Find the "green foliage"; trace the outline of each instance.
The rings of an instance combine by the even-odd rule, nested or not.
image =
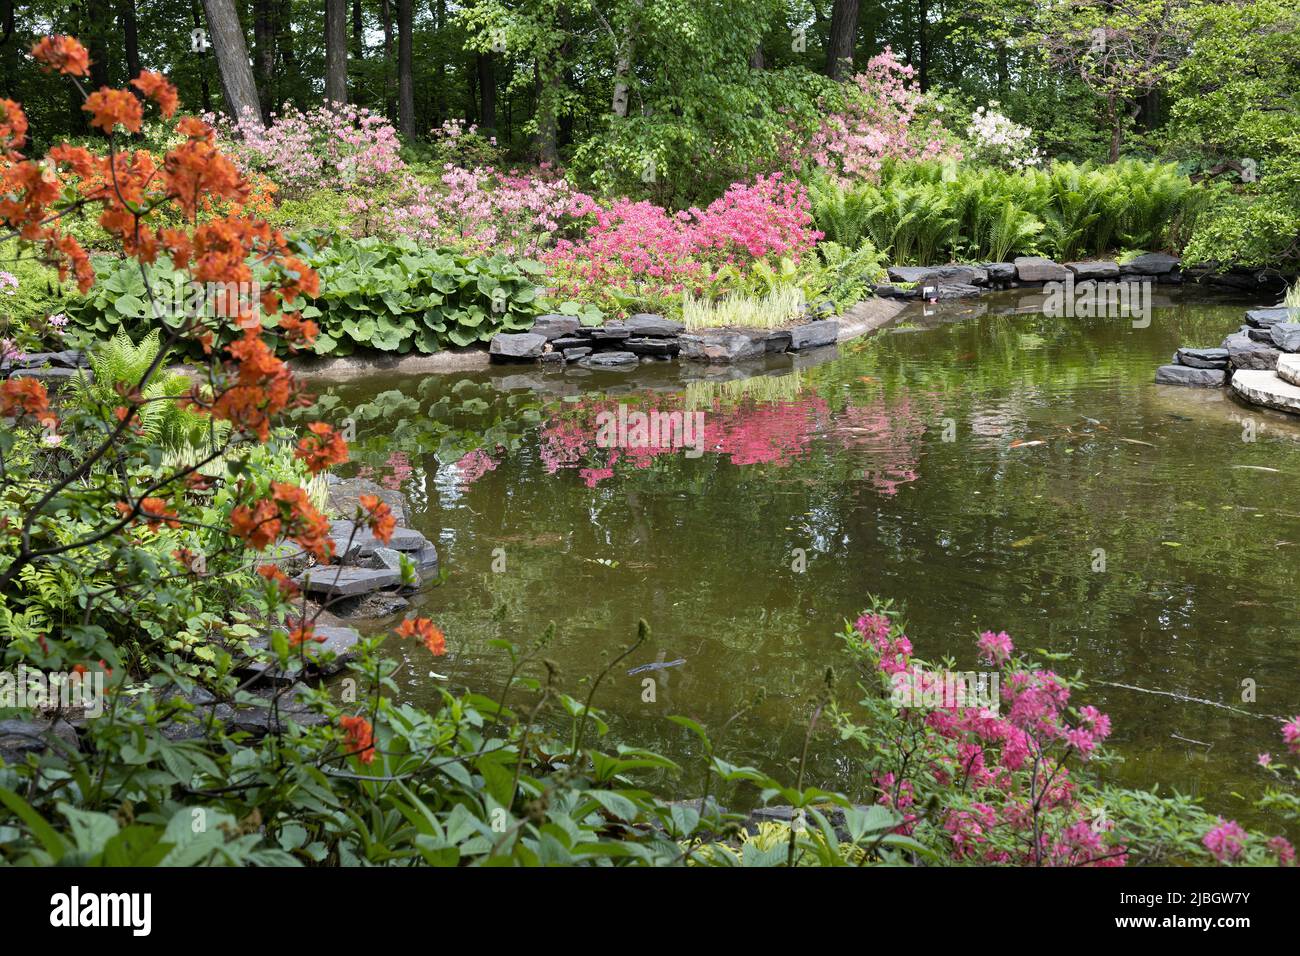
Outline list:
[[[319,272],[321,295],[302,309],[302,316],[316,320],[322,330],[315,347],[318,354],[348,354],[358,346],[405,353],[414,350],[430,353],[448,345],[465,346],[489,339],[498,332],[527,329],[543,307],[537,278],[544,268],[531,260],[512,260],[504,255],[474,256],[450,250],[427,249],[410,240],[361,239],[356,241],[338,240],[314,253],[307,262]]]
[[[320,246],[304,241],[301,245],[303,259],[319,273],[321,294],[315,299],[301,298],[286,308],[318,323],[321,333],[315,346],[318,354],[348,355],[358,347],[385,351],[430,353],[448,346],[464,346],[489,339],[498,332],[526,329],[547,306],[539,280],[544,268],[537,262],[500,255],[474,255],[455,250],[423,247],[411,240],[350,239],[340,236]],[[204,309],[169,261],[161,260],[145,268],[119,260],[96,260],[97,282],[89,294],[69,304],[67,313],[79,326],[100,336],[126,329],[133,337],[159,325],[176,328]],[[600,313],[569,306],[588,321],[598,321]],[[233,332],[228,325],[221,333],[227,339]],[[253,263],[255,280],[261,267]]]
[[[816,226],[836,242],[853,243],[866,236],[895,263],[931,264],[948,259],[1004,261],[1015,254],[1045,253],[1063,261],[1104,254],[1118,246],[1149,249],[1165,247],[1203,192],[1173,166],[1128,160],[1107,167],[1057,163],[1045,170],[1031,169],[1015,172],[937,163],[887,165],[879,185],[861,184],[845,189],[828,182],[816,182],[811,189]]]

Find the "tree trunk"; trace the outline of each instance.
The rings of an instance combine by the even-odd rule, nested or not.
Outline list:
[[[827,51],[827,75],[832,79],[844,79],[852,75],[860,5],[860,0],[834,0],[831,17]]]
[[[412,0],[397,0],[398,26],[398,74],[399,130],[407,136],[415,136],[414,88],[412,62],[413,36],[413,23]]]
[[[751,53],[749,58],[748,65],[751,70],[762,70],[766,69],[765,57],[761,41]]]
[[[919,21],[918,25],[919,37],[919,50],[918,81],[921,93],[929,91],[929,61],[930,51],[929,46],[928,15],[929,5],[928,0],[919,0]]]
[[[325,0],[325,45],[326,51],[325,74],[325,99],[327,103],[342,104],[347,103],[347,21],[345,0]]]
[[[0,18],[0,80],[3,84],[0,88],[10,98],[18,98],[18,68],[18,44],[16,36],[15,7],[16,0],[0,0],[3,5],[3,14]]]
[[[258,93],[249,59],[245,38],[233,0],[202,0],[208,23],[209,40],[218,62],[226,108],[235,118],[261,125]]]
[[[485,136],[494,136],[496,131],[496,84],[495,55],[491,53],[480,52],[476,55],[480,106],[479,115],[480,132]]]
[[[263,121],[269,123],[274,101],[275,59],[277,33],[274,0],[253,0],[253,21],[255,56],[255,72]]]
[[[1111,129],[1111,136],[1108,162],[1112,164],[1118,162],[1122,140],[1122,114],[1115,94],[1111,94],[1107,99],[1107,106],[1106,111],[1107,119]]]
[[[212,111],[206,54],[200,54],[200,87],[201,107],[203,112],[207,113]],[[193,24],[195,30],[203,29],[198,0],[191,0],[191,8]]]
[[[383,94],[384,100],[384,114],[391,121],[395,120],[393,89],[394,67],[394,28],[392,10],[389,0],[381,0],[381,18],[384,40],[383,50],[384,60]]]
[[[353,0],[352,7],[352,55],[355,60],[359,61],[364,58],[364,25],[362,0]]]
[[[133,79],[139,76],[141,69],[138,42],[138,24],[135,0],[119,0],[119,17],[123,34],[128,79]]]

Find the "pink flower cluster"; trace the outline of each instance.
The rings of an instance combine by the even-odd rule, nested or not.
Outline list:
[[[1112,824],[1097,826],[1079,800],[1065,761],[1073,754],[1086,758],[1110,734],[1110,718],[1087,705],[1071,717],[1069,687],[1051,671],[1026,670],[1011,665],[1012,641],[1005,632],[985,631],[979,638],[980,653],[1002,659],[1001,715],[954,700],[928,710],[904,709],[902,719],[925,727],[922,749],[912,753],[907,763],[909,777],[890,772],[875,775],[879,802],[905,813],[900,831],[911,834],[918,818],[906,810],[917,802],[916,785],[928,780],[978,797],[946,808],[936,820],[948,836],[953,860],[992,863],[1109,866],[1124,865],[1126,850],[1106,839]],[[880,671],[890,679],[911,667],[912,644],[887,613],[865,612],[853,626]],[[938,675],[920,671],[922,679],[938,680]]]
[[[736,183],[704,210],[693,208],[675,213],[646,201],[618,200],[609,207],[595,211],[595,223],[584,237],[575,241],[561,240],[544,258],[552,273],[556,293],[570,298],[589,298],[593,291],[614,288],[635,296],[653,298],[704,292],[725,264],[741,268],[761,258],[788,256],[797,260],[822,237],[813,227],[809,198],[802,184],[775,173],[748,183]]]
[[[395,128],[383,115],[350,105],[333,108],[322,106],[303,112],[287,103],[265,128],[249,116],[232,123],[228,117],[211,115],[204,117],[218,129],[224,150],[246,171],[257,171],[270,177],[284,195],[299,195],[318,187],[345,188],[379,183],[405,167],[399,155],[400,144]]]
[[[351,212],[368,218],[375,230],[420,241],[453,244],[474,252],[503,251],[519,256],[536,257],[553,242],[555,235],[574,228],[597,207],[595,201],[544,166],[535,174],[503,173],[490,168],[467,169],[447,163],[439,184],[430,186],[409,175],[390,196],[374,202],[359,197],[348,204]]]
[[[917,115],[926,104],[926,98],[914,81],[914,68],[901,62],[888,48],[871,59],[864,70],[853,78],[846,108],[828,115],[809,141],[807,152],[817,166],[824,169],[836,180],[877,180],[886,159],[923,160],[943,158],[960,159],[960,153],[948,142],[937,118],[925,124]]]

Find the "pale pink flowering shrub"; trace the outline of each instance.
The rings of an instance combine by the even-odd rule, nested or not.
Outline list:
[[[557,236],[577,230],[584,218],[597,208],[594,200],[545,166],[532,173],[499,172],[491,168],[467,169],[447,163],[438,184],[429,184],[407,174],[393,192],[374,200],[359,196],[349,202],[349,211],[364,220],[366,234],[407,237],[422,242],[455,245],[472,252],[503,251],[517,256],[536,257],[555,242]]]
[[[858,180],[877,181],[886,160],[961,159],[960,151],[949,141],[937,117],[926,121],[920,116],[928,102],[914,80],[914,68],[905,64],[888,48],[871,59],[863,71],[854,76],[847,88],[847,100],[844,106],[826,117],[807,145],[806,155],[833,179],[841,182]]]
[[[343,188],[379,185],[406,166],[399,155],[400,145],[395,127],[382,115],[353,105],[331,108],[322,106],[303,112],[287,103],[266,128],[246,117],[234,123],[229,117],[209,115],[205,117],[220,133],[223,150],[245,170],[266,174],[277,184],[282,195],[301,195],[317,187]]]

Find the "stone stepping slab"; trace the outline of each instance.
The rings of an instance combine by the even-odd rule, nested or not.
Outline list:
[[[1203,369],[1226,369],[1230,367],[1229,353],[1226,348],[1207,348],[1181,347],[1175,353],[1174,364]]]
[[[313,568],[294,579],[305,592],[330,597],[357,597],[377,591],[398,586],[401,580],[399,572],[387,568],[378,569],[333,565],[326,565]]]
[[[398,551],[419,552],[432,545],[420,532],[405,528],[395,528],[389,542],[380,541],[366,525],[347,520],[338,520],[331,523],[330,538],[334,541],[336,559],[342,563],[358,558],[372,557],[378,548],[387,547]]]
[[[1248,402],[1295,414],[1300,414],[1300,386],[1280,378],[1276,372],[1268,370],[1240,370],[1233,374],[1231,385],[1234,392]]]
[[[325,639],[320,642],[313,642],[309,648],[307,668],[309,672],[329,676],[339,672],[355,657],[353,650],[362,637],[354,628],[333,626],[317,626],[314,631],[316,637]],[[242,669],[247,673],[259,675],[259,679],[279,683],[291,683],[299,677],[303,669],[295,653],[291,651],[290,658],[285,668],[280,668],[274,660],[260,658],[250,661]],[[254,650],[270,654],[270,637],[262,637],[249,644]],[[334,656],[328,663],[321,660],[331,652]]]
[[[1223,369],[1194,367],[1178,364],[1160,366],[1155,373],[1155,384],[1201,387],[1223,387],[1227,374]]]
[[[1279,356],[1275,373],[1285,382],[1293,385],[1300,386],[1300,355],[1287,354]]]

